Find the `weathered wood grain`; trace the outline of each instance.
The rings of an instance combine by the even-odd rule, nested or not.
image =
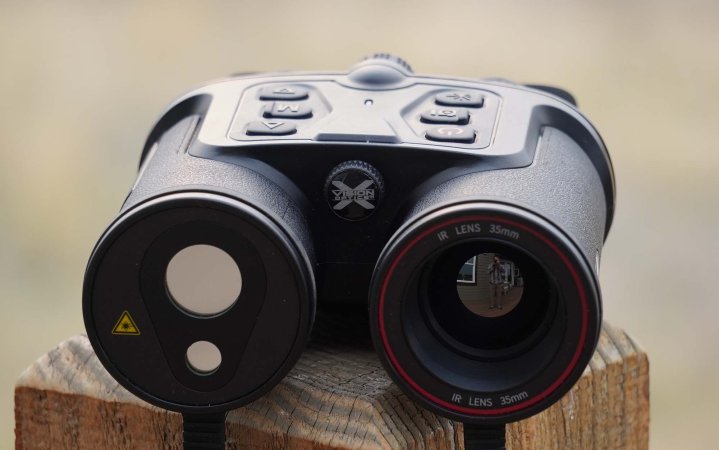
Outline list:
[[[415,405],[388,378],[368,343],[357,344],[328,338],[334,334],[329,330],[326,336],[318,335],[290,374],[267,395],[248,406],[231,412],[227,421],[228,449],[395,449],[462,449],[462,425],[437,416]],[[16,449],[181,449],[181,417],[155,408],[134,397],[113,380],[97,360],[86,337],[76,336],[63,342],[27,369],[18,380],[15,391]],[[649,412],[647,355],[622,331],[605,324],[598,349],[580,381],[560,402],[538,416],[507,426],[507,450],[568,449],[648,449]]]

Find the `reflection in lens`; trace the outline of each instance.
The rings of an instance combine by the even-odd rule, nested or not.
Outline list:
[[[463,305],[475,314],[489,318],[503,316],[513,310],[520,302],[524,288],[524,280],[518,266],[511,260],[497,253],[481,253],[470,258],[462,265],[457,274],[457,292]]]

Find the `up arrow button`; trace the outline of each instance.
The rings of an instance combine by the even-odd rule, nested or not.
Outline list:
[[[308,98],[308,90],[294,86],[269,86],[261,89],[260,92],[260,100],[302,100]]]

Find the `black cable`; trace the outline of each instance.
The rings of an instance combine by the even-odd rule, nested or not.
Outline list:
[[[184,450],[225,450],[225,424],[226,412],[219,413],[205,414],[183,414],[183,446]]]
[[[464,424],[464,446],[465,450],[506,450],[506,429],[504,424],[494,425],[482,425]]]

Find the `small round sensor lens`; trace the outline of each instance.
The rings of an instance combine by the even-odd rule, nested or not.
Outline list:
[[[186,354],[186,359],[189,367],[198,375],[208,375],[216,371],[219,367],[222,361],[222,356],[218,347],[214,344],[208,341],[197,341],[188,347]]]

